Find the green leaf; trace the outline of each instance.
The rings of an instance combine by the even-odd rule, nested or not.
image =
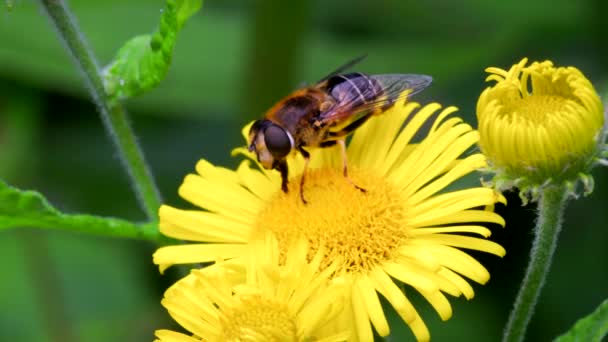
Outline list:
[[[12,223],[17,221],[26,216],[35,217],[56,216],[60,214],[42,195],[34,191],[21,191],[0,181],[0,227],[8,227],[13,226]]]
[[[110,99],[114,101],[133,97],[141,94],[157,86],[167,74],[171,62],[177,34],[189,18],[201,8],[203,0],[167,0],[165,9],[161,13],[159,28],[152,34],[136,36],[125,43],[119,50],[113,61],[104,69],[104,85]]]
[[[608,333],[608,299],[605,299],[596,310],[589,315],[579,320],[569,331],[555,339],[555,342],[566,342],[583,341],[588,342],[601,341]]]
[[[40,193],[33,191],[23,191],[11,186],[0,180],[0,230],[17,227],[26,227],[59,229],[106,236],[141,239],[159,241],[165,239],[159,234],[156,222],[144,224],[136,224],[122,219],[89,215],[71,214],[62,213],[50,204]]]
[[[185,22],[201,8],[202,4],[202,0],[176,0],[177,10],[177,19],[178,31],[182,28]]]

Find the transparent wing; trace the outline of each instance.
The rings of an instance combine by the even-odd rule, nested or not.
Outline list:
[[[332,78],[342,78],[332,82],[339,82],[328,91],[336,100],[336,104],[326,111],[319,114],[315,124],[319,126],[334,125],[354,121],[364,116],[372,114],[377,110],[388,107],[400,99],[414,95],[429,86],[432,81],[432,77],[426,75],[412,74],[392,74],[378,75],[351,74],[347,75],[336,75]],[[332,81],[331,77],[328,82]]]
[[[364,60],[366,57],[367,59],[367,54],[366,54],[359,56],[347,62],[331,72],[319,80],[317,83],[320,83],[330,78],[331,77],[341,73],[345,72],[353,67],[357,64]]]

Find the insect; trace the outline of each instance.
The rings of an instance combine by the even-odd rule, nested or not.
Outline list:
[[[347,136],[373,116],[381,113],[401,98],[418,93],[428,86],[432,80],[430,76],[414,74],[398,74],[368,75],[356,72],[343,73],[362,60],[366,56],[362,56],[342,66],[313,85],[296,90],[278,102],[266,112],[263,118],[254,122],[249,131],[249,151],[255,152],[258,160],[264,168],[278,170],[282,178],[281,189],[288,193],[288,181],[289,173],[286,158],[290,153],[300,153],[304,158],[305,164],[300,183],[300,197],[303,203],[307,203],[304,193],[305,178],[310,158],[309,148],[322,148],[340,145],[343,163],[343,174],[346,180],[361,191],[366,191],[354,183],[348,175],[346,148],[345,140]]]

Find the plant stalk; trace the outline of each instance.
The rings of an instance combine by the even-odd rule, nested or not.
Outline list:
[[[128,121],[126,112],[122,105],[118,103],[111,102],[106,93],[100,70],[93,53],[86,43],[85,39],[67,5],[64,0],[41,0],[43,7],[51,19],[59,34],[83,75],[91,96],[98,108],[105,128],[117,149],[123,165],[127,171],[134,191],[142,208],[150,220],[157,221],[157,212],[161,202],[160,195],[151,173]]]
[[[567,193],[565,186],[551,187],[542,190],[538,207],[538,216],[534,232],[535,236],[530,254],[530,260],[525,275],[503,334],[503,342],[519,342],[524,339],[527,327],[534,311],[540,293],[546,279],[557,244],[559,234],[561,229]]]

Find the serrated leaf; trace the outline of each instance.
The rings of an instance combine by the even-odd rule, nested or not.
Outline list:
[[[177,34],[189,18],[201,8],[203,0],[168,0],[160,18],[159,28],[152,34],[136,36],[125,43],[119,50],[114,59],[103,71],[104,83],[107,93],[111,100],[121,100],[139,95],[157,86],[167,74],[172,58],[173,49],[175,45]]]
[[[596,310],[589,315],[579,320],[569,331],[555,339],[555,342],[590,342],[601,341],[608,333],[608,299],[603,301]]]
[[[0,180],[0,230],[18,227],[26,227],[59,229],[99,235],[118,237],[143,239],[159,241],[163,239],[159,233],[155,223],[137,224],[122,219],[107,217],[101,217],[92,215],[70,214],[62,213],[50,204],[46,198],[36,191],[24,191],[11,186]]]

